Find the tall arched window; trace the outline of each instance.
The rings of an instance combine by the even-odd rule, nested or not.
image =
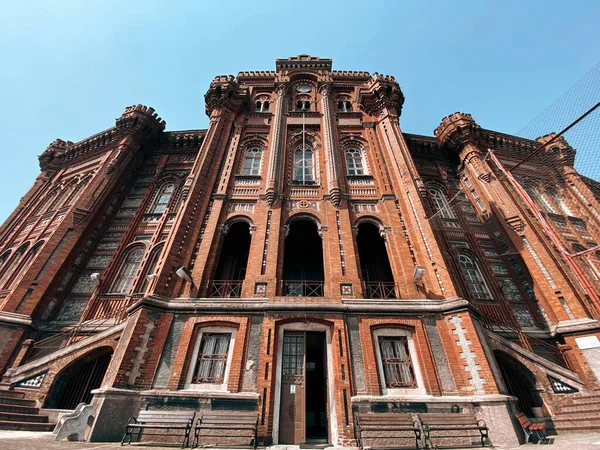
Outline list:
[[[257,148],[251,148],[246,151],[244,164],[243,171],[243,175],[260,175],[260,170],[262,155],[261,149]]]
[[[19,263],[8,277],[6,282],[5,289],[12,289],[22,273],[28,269],[29,265],[32,261],[39,250],[44,243],[44,240],[35,244],[29,251],[25,257],[23,257]]]
[[[137,290],[139,293],[144,293],[150,282],[148,278],[149,275],[155,275],[157,264],[164,244],[159,244],[153,249],[149,259],[149,262],[144,272],[140,286]]]
[[[444,194],[439,188],[435,187],[429,187],[428,192],[433,203],[434,209],[435,209],[434,214],[442,218],[449,219],[456,219],[456,216],[452,208],[449,204]]]
[[[129,290],[145,253],[144,247],[136,247],[129,250],[125,257],[118,274],[112,286],[111,291],[113,293],[127,293]]]
[[[0,288],[4,288],[4,284],[7,279],[11,274],[17,265],[18,265],[29,246],[29,241],[17,249],[12,256],[12,259],[8,260],[8,262],[2,270],[2,273],[0,277]]]
[[[152,203],[151,212],[153,214],[161,214],[165,212],[168,204],[173,194],[174,190],[174,184],[165,184],[161,189],[158,194],[155,198],[153,205]]]
[[[459,257],[459,263],[463,274],[466,280],[469,290],[475,299],[491,299],[490,293],[486,285],[482,275],[477,265],[473,259],[465,254],[461,254]]]
[[[314,153],[312,148],[308,145],[303,147],[301,146],[296,149],[294,156],[294,180],[306,184],[314,183]]]
[[[351,149],[346,151],[346,160],[348,175],[365,175],[365,167],[362,154],[360,150],[356,149]]]

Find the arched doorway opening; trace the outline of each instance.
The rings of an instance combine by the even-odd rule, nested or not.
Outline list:
[[[518,398],[517,409],[529,417],[533,417],[535,415],[532,408],[541,407],[543,403],[535,383],[535,376],[527,367],[511,356],[504,352],[495,350],[494,354],[506,385],[509,394]]]
[[[243,279],[245,279],[251,240],[250,227],[249,223],[244,221],[240,221],[232,224],[229,228],[224,240],[215,274],[210,291],[210,296],[222,298],[240,297]]]
[[[282,295],[287,296],[298,296],[323,297],[324,275],[324,270],[322,241],[319,235],[317,226],[313,221],[305,219],[298,219],[289,224],[289,232],[285,240]]]
[[[84,403],[89,404],[92,398],[91,391],[100,387],[112,358],[113,350],[111,347],[102,347],[92,351],[77,359],[59,373],[55,378],[44,405],[45,408],[66,409],[75,409],[79,403]]]
[[[398,298],[395,284],[384,240],[380,233],[380,228],[372,222],[363,222],[358,225],[357,240],[357,245],[364,289],[364,294],[366,298]]]

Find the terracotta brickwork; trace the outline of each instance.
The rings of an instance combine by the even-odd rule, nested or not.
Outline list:
[[[590,179],[555,192],[544,183],[559,176],[541,167],[525,166],[514,173],[530,191],[530,200],[504,177],[489,152],[510,166],[542,146],[548,137],[532,141],[481,128],[469,114],[456,113],[443,119],[432,137],[407,134],[399,127],[404,95],[393,76],[332,70],[332,60],[303,55],[276,61],[276,70],[215,77],[205,96],[208,130],[164,131],[165,123],[151,107],[129,106],[110,129],[77,143],[56,139],[40,157],[41,174],[0,230],[0,359],[3,387],[17,389],[28,384],[27,397],[48,403],[53,383],[62,381],[62,369],[98,346],[109,346],[115,350],[94,402],[105,428],[111,401],[147,407],[248,410],[257,412],[261,442],[282,443],[282,423],[294,414],[280,411],[283,331],[324,333],[325,392],[322,404],[327,438],[331,444],[356,446],[355,412],[421,411],[449,412],[450,400],[476,412],[483,404],[508,411],[516,388],[504,379],[505,362],[511,358],[534,375],[537,385],[549,390],[554,378],[583,394],[599,388],[594,336],[598,336],[598,303],[592,287],[600,288],[600,252],[574,262],[558,252],[532,210],[539,208],[565,245],[591,247],[600,241],[600,187]],[[199,332],[210,327],[235,331],[235,343],[223,354],[203,355],[227,363],[227,384],[190,387],[188,380]],[[406,336],[413,379],[400,380],[411,388],[388,391],[376,336],[387,333]],[[560,173],[582,180],[573,167],[574,152],[563,139],[557,145],[565,163]],[[548,416],[563,400],[555,393],[543,396]],[[47,374],[39,387],[29,378],[46,369]],[[597,215],[585,217],[591,206]]]

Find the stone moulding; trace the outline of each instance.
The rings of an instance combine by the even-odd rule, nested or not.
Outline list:
[[[127,311],[130,314],[142,307],[148,307],[154,309],[174,311],[184,313],[193,313],[209,311],[234,311],[246,313],[258,313],[284,311],[296,311],[326,313],[359,313],[363,312],[413,314],[421,314],[426,313],[433,314],[463,311],[467,309],[479,314],[468,301],[458,297],[453,297],[441,300],[426,300],[422,299],[408,300],[376,300],[360,299],[344,300],[339,303],[292,303],[285,301],[288,297],[282,297],[280,302],[277,297],[274,302],[268,302],[264,298],[236,299],[204,299],[182,298],[173,299],[157,296],[148,296],[141,299],[129,307]]]

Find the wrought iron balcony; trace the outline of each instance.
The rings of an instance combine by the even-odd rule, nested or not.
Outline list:
[[[313,297],[324,297],[324,281],[304,280],[283,280],[282,285],[282,296]]]
[[[363,282],[364,286],[364,294],[366,298],[377,299],[396,299],[400,298],[395,282],[369,281]]]
[[[238,298],[241,296],[241,292],[242,284],[243,280],[213,280],[209,289],[210,297],[215,298]]]

